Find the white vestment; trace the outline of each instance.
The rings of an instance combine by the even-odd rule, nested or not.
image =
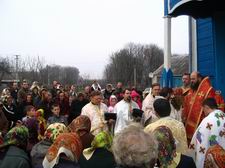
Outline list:
[[[102,103],[99,105],[94,105],[94,104],[90,102],[82,108],[82,110],[81,115],[85,115],[88,116],[91,121],[91,132],[93,135],[97,135],[99,132],[108,130],[108,128],[105,120],[104,119],[104,113],[108,110],[106,105],[103,103]]]
[[[204,166],[205,155],[209,147],[214,145],[216,144],[220,145],[224,150],[225,148],[225,115],[222,111],[218,110],[214,110],[216,111],[211,112],[208,116],[204,118],[198,127],[193,136],[189,147],[191,151],[192,156],[195,161],[196,165],[197,168],[203,168]]]
[[[139,109],[139,107],[137,103],[133,101],[132,101],[129,103],[124,100],[120,100],[122,101],[118,102],[114,108],[114,113],[118,114],[117,115],[117,118],[114,131],[115,134],[119,132],[127,126],[128,126],[129,122],[133,121],[132,120],[131,113],[133,108],[134,109]]]

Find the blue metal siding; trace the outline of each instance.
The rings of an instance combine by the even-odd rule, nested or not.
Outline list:
[[[172,8],[178,3],[183,0],[170,0],[170,8]]]
[[[197,19],[197,53],[198,57],[197,60],[198,66],[198,70],[202,75],[206,76],[210,76],[213,85],[215,81],[215,52],[213,34],[213,29],[212,18],[207,18],[205,19]]]
[[[167,16],[168,14],[168,6],[167,3],[168,5],[168,0],[164,0],[164,16]]]
[[[213,18],[213,22],[215,34],[214,36],[215,38],[214,42],[215,46],[215,60],[216,78],[216,83],[215,88],[222,91],[223,96],[225,99],[225,30],[225,11],[221,12],[218,12],[214,14]]]

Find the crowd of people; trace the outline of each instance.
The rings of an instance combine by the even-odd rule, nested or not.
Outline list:
[[[211,85],[208,77],[204,77],[198,72],[193,72],[190,74],[186,73],[182,75],[183,86],[178,88],[162,88],[159,83],[152,84],[149,92],[142,92],[134,87],[130,88],[125,88],[121,82],[118,82],[115,89],[112,84],[107,84],[104,90],[96,80],[89,86],[78,92],[75,84],[69,87],[61,85],[58,81],[53,81],[51,88],[44,86],[40,86],[38,82],[33,82],[31,86],[25,79],[19,86],[16,82],[1,92],[0,109],[0,168],[121,168],[213,168],[225,168],[225,112],[224,101],[220,92],[213,89]]]

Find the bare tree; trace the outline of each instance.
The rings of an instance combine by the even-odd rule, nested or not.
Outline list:
[[[11,74],[10,68],[11,69],[10,65],[9,60],[8,58],[4,58],[0,57],[0,81],[3,79],[4,75],[9,74]]]
[[[126,84],[129,85],[134,85],[134,78],[135,76],[136,77],[137,85],[142,85],[142,87],[146,87],[149,83],[149,79],[148,75],[151,71],[152,72],[158,68],[163,62],[163,50],[158,47],[159,46],[153,45],[143,45],[139,44],[129,43],[122,49],[112,54],[110,57],[109,63],[105,66],[104,73],[104,79],[112,83],[116,83],[117,81],[121,81]],[[134,74],[134,72],[136,72],[136,76]]]

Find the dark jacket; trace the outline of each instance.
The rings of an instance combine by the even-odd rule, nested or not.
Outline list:
[[[112,95],[115,90],[112,90],[110,93],[109,91],[105,89],[104,94],[103,93],[104,98],[109,100],[110,96]]]
[[[41,100],[37,108],[38,109],[43,109],[44,111],[44,117],[46,120],[50,117],[52,113],[51,112],[51,107],[52,103],[49,102],[44,100]]]
[[[31,168],[31,166],[29,158],[26,152],[23,150],[15,146],[10,146],[6,152],[6,153],[3,160],[2,160],[0,164],[0,168]]]
[[[10,93],[13,99],[13,101],[16,105],[17,102],[17,99],[18,89],[12,89]]]
[[[33,106],[33,103],[29,103],[25,101],[19,104],[17,110],[18,108],[17,112],[18,110],[19,119],[21,120],[24,116],[25,118],[26,114],[25,110],[26,106],[31,105]]]
[[[175,168],[196,168],[196,166],[194,160],[190,157],[185,155],[181,155],[181,159],[177,167]]]
[[[42,163],[46,154],[48,149],[52,144],[50,141],[46,140],[43,140],[41,141],[35,145],[33,147],[30,154],[31,156],[32,163],[33,167],[40,165],[42,165]]]
[[[59,158],[59,160],[58,164],[53,167],[54,168],[80,168],[80,166],[75,162],[68,160],[64,160],[66,159]],[[37,165],[33,167],[35,168],[43,168],[42,164],[41,165]]]
[[[195,162],[194,161],[191,157],[184,155],[181,154],[180,162],[179,163],[176,168],[196,168]],[[160,167],[159,162],[157,162],[157,166],[155,167]]]
[[[84,101],[75,100],[72,102],[70,111],[68,119],[68,123],[71,123],[73,120],[74,119],[80,115],[81,113],[82,108],[87,104],[90,102],[86,99],[82,100]]]
[[[17,110],[17,107],[13,104],[9,106],[6,104],[5,103],[2,109],[5,115],[5,116],[7,119],[9,123],[9,127],[13,126],[17,123],[15,122],[20,119],[20,116]]]
[[[6,117],[5,116],[4,112],[0,109],[0,132],[3,132],[1,133],[6,134],[8,130],[8,121]]]
[[[97,148],[99,149],[96,149],[92,157],[88,160],[87,160],[82,154],[79,160],[79,164],[81,168],[115,168],[116,166],[116,165],[113,154],[106,149],[102,148]]]

